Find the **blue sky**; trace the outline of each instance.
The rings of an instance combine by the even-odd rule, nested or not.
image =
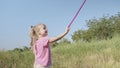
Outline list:
[[[29,46],[29,41],[30,41],[28,33],[29,31],[29,27],[38,23],[42,23],[46,24],[48,31],[48,33],[50,37],[55,36],[63,32],[65,28],[71,20],[81,4],[82,4],[83,0],[0,0],[0,49],[8,49],[21,48],[24,46]],[[99,18],[105,15],[110,14],[108,15],[113,15],[117,14],[120,10],[119,3],[120,5],[120,0],[86,0],[86,2],[79,14],[72,25],[70,32],[64,37],[70,39],[73,32],[79,29],[86,29],[86,20],[93,19],[95,16],[95,18]]]

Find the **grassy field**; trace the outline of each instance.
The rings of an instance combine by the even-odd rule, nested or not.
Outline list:
[[[120,41],[119,43],[120,39],[120,36],[117,36],[109,40],[94,41],[94,40],[91,42],[90,43],[86,42],[78,42],[70,44],[65,44],[65,43],[57,45],[57,47],[53,48],[51,48],[52,58],[52,64],[51,68],[120,68]],[[0,68],[33,68],[33,62],[34,58],[32,52],[30,51],[20,52],[4,51],[0,51]]]

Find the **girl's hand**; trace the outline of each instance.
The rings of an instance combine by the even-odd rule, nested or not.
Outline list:
[[[69,31],[71,29],[68,27],[66,27],[65,31],[66,35]]]
[[[50,38],[49,42],[53,42],[58,40],[62,38],[69,32],[70,28],[68,27],[67,26],[64,32],[60,34],[55,37]]]

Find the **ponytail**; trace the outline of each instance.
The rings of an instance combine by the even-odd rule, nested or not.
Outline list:
[[[39,33],[38,31],[40,30],[41,26],[46,26],[43,24],[38,24],[34,26],[29,27],[31,28],[30,29],[29,33],[31,41],[30,42],[31,49],[33,49],[33,46],[38,39]]]
[[[31,26],[30,28],[30,32],[29,33],[31,41],[30,42],[30,46],[32,50],[33,48],[33,46],[35,42],[37,39],[37,35],[35,31],[35,26]]]

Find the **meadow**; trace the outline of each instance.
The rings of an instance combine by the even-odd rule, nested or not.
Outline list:
[[[52,64],[51,68],[120,68],[120,41],[119,43],[120,39],[120,36],[116,36],[111,39],[105,40],[98,40],[100,41],[92,40],[91,42],[87,42],[81,41],[70,43],[72,44],[64,43],[58,44],[57,46],[53,48],[52,46],[51,50],[52,60]],[[32,51],[24,51],[22,52],[18,51],[6,50],[8,51],[2,50],[0,52],[0,68],[33,68],[33,64],[34,58]]]

